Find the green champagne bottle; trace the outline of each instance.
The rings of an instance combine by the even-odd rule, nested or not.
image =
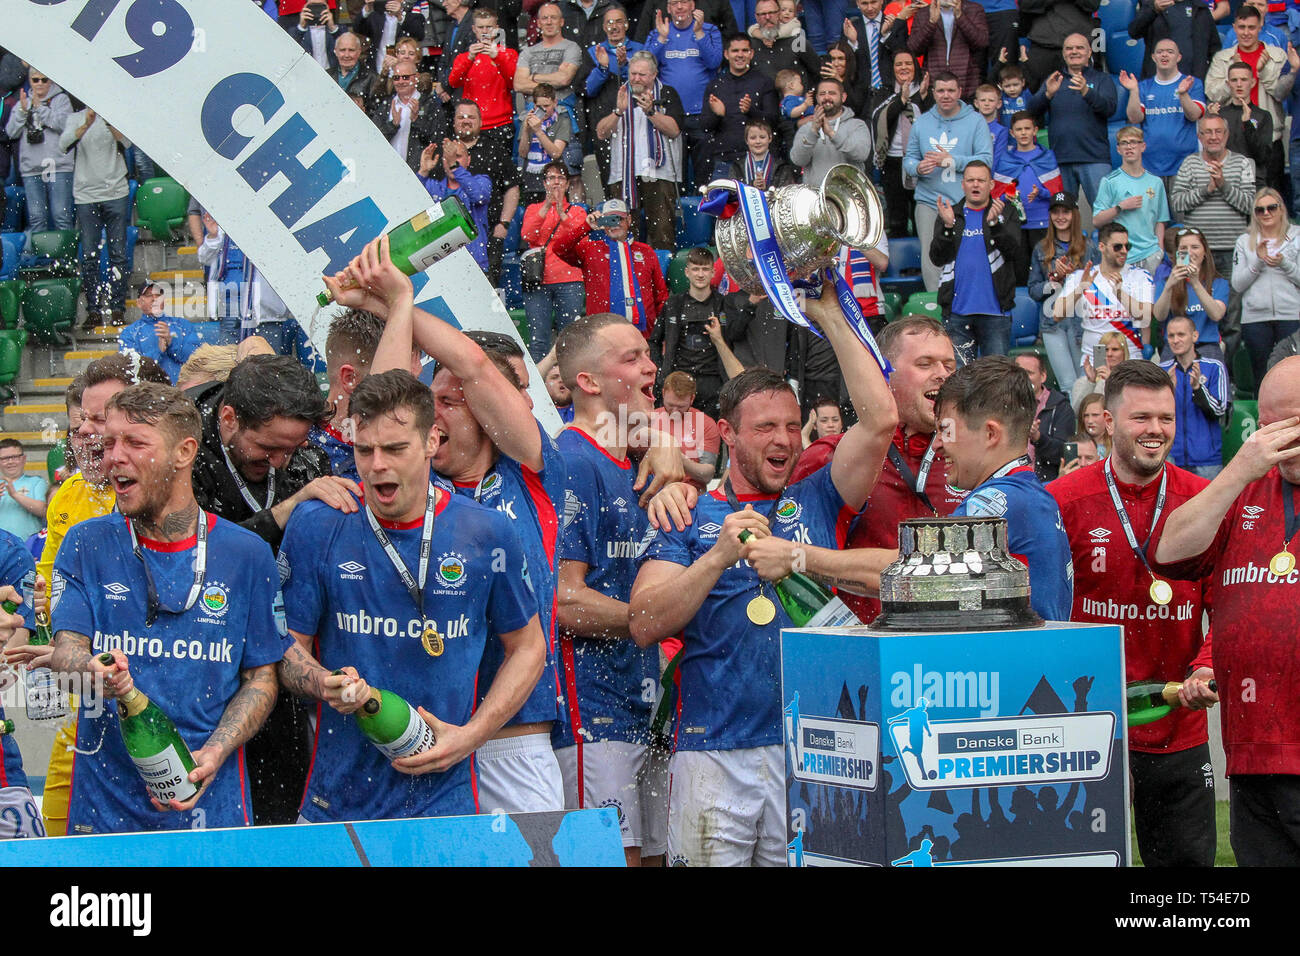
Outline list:
[[[188,774],[197,767],[190,751],[170,718],[139,689],[134,688],[118,700],[119,728],[129,756],[154,798],[165,805],[172,797],[183,802],[198,793],[198,787],[188,779]],[[97,658],[102,664],[113,665],[112,653],[104,653]]]
[[[1126,684],[1127,726],[1141,726],[1162,719],[1180,706],[1178,695],[1182,686],[1182,682],[1159,682],[1142,681]],[[1217,692],[1217,683],[1213,679],[1209,683],[1210,690]]]
[[[8,735],[13,733],[15,726],[13,720],[9,719],[0,721],[0,736]]]
[[[793,570],[789,575],[775,582],[774,587],[782,606],[796,627],[840,627],[861,625],[860,620],[844,603],[827,589],[806,575]],[[738,534],[742,544],[753,537],[752,532],[745,530]]]
[[[394,265],[406,275],[411,276],[423,271],[435,262],[477,238],[478,232],[463,202],[457,196],[449,196],[437,201],[411,219],[388,232],[390,257]],[[320,306],[328,306],[334,297],[328,289],[316,296]]]
[[[25,678],[26,690],[26,707],[28,719],[43,720],[62,718],[68,714],[68,704],[66,696],[59,687],[56,675],[48,666],[28,670]],[[36,630],[29,637],[29,645],[47,646],[52,643],[52,635],[48,615],[43,611],[37,611],[35,616]],[[18,612],[18,607],[13,601],[0,602],[6,612],[13,614]]]
[[[372,688],[370,698],[354,716],[363,734],[390,760],[417,754],[431,749],[437,743],[432,730],[414,707],[394,692]]]

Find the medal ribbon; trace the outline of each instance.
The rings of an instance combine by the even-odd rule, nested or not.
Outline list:
[[[1103,469],[1110,497],[1129,545],[1133,552],[1139,559],[1153,579],[1156,577],[1150,566],[1148,559],[1145,553],[1164,508],[1166,496],[1168,471],[1163,469],[1150,529],[1145,541],[1139,546],[1128,515],[1119,494],[1109,458],[1107,458]]]
[[[227,450],[223,444],[222,451],[229,471],[241,495],[251,509],[256,513],[271,507],[274,499],[276,474],[276,468],[270,468],[267,480],[267,497],[265,505],[260,503],[253,497],[240,473],[232,462]]]
[[[436,494],[434,486],[431,482],[428,488],[419,555],[418,582],[412,575],[367,503],[364,510],[371,530],[395,569],[415,604],[418,613],[424,621],[423,595],[427,574],[435,517]]]
[[[196,537],[195,575],[184,607],[178,610],[161,606],[153,577],[140,544],[131,519],[126,520],[133,553],[142,563],[146,581],[147,595],[146,627],[152,626],[160,610],[172,614],[180,614],[189,611],[194,605],[202,588],[206,572],[207,516],[200,507],[198,514]]]
[[[1007,463],[992,474],[984,481],[989,481],[1005,476],[1018,468],[1031,468],[1030,460],[1027,455]]]
[[[929,499],[926,491],[928,476],[936,456],[936,450],[933,437],[924,456],[918,473],[914,475],[898,448],[891,443],[888,450],[888,458],[895,466],[904,481],[927,507],[937,515],[937,510]]]
[[[1296,486],[1283,479],[1283,502],[1285,521],[1285,536],[1283,550],[1289,551],[1290,542],[1300,528],[1300,521],[1297,517],[1294,498]]]

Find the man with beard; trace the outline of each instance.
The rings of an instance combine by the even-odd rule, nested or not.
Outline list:
[[[1151,574],[1146,548],[1151,530],[1162,517],[1198,494],[1209,482],[1167,462],[1175,434],[1175,398],[1169,376],[1149,362],[1127,360],[1114,368],[1106,384],[1106,416],[1113,440],[1110,457],[1051,482],[1046,488],[1058,504],[1075,561],[1073,621],[1124,625],[1126,682],[1177,680],[1190,673],[1194,679],[1183,706],[1165,720],[1128,729],[1136,832],[1143,863],[1148,866],[1212,866],[1215,854],[1214,790],[1205,711],[1218,697],[1205,686],[1212,677],[1209,641],[1203,643],[1202,614],[1209,597],[1210,580],[1173,581]],[[1118,608],[1137,607],[1138,614],[1120,616]]]
[[[498,285],[505,239],[519,204],[520,174],[509,141],[481,136],[481,110],[472,100],[464,99],[454,106],[453,129],[456,138],[469,152],[468,170],[472,173],[487,176],[491,183],[491,193],[488,204],[486,220],[490,227],[487,243],[488,278],[494,286]]]
[[[274,669],[287,647],[275,560],[258,537],[199,508],[190,483],[201,432],[199,414],[181,391],[148,382],[122,390],[107,401],[103,447],[118,512],[83,522],[68,533],[54,569],[61,596],[53,611],[54,671],[102,681],[108,697],[116,700],[115,713],[83,698],[78,724],[77,759],[69,803],[69,832],[80,834],[248,826],[253,822],[242,748],[269,715],[279,690]],[[118,713],[136,713],[149,699],[160,706],[192,748],[195,767],[186,774],[179,760],[169,761],[170,778],[150,785],[143,782],[116,727]],[[201,654],[172,652],[177,645],[207,649]],[[133,677],[140,676],[149,698],[134,692]],[[114,663],[105,665],[96,655],[110,651]],[[232,756],[236,765],[220,772]]]
[[[1293,866],[1300,862],[1300,828],[1297,823],[1300,800],[1300,730],[1291,701],[1297,678],[1294,648],[1298,605],[1293,589],[1300,579],[1295,567],[1296,485],[1300,484],[1300,356],[1279,361],[1265,376],[1259,391],[1259,427],[1207,488],[1163,519],[1148,549],[1156,575],[1195,580],[1208,575],[1214,583],[1214,670],[1218,685],[1224,688],[1222,722],[1230,790],[1230,840],[1240,866]],[[1198,677],[1184,683],[1183,693],[1201,695]]]
[[[816,86],[816,105],[812,121],[800,126],[790,149],[790,159],[797,166],[804,167],[804,181],[815,188],[819,187],[826,174],[833,166],[844,163],[865,171],[864,164],[871,154],[872,143],[871,132],[866,122],[855,117],[852,110],[845,106],[846,96],[843,84],[836,78],[822,78]]]
[[[50,586],[51,607],[57,602],[62,589],[52,570],[65,537],[76,524],[113,511],[115,499],[104,462],[103,440],[107,402],[114,394],[141,381],[169,384],[166,374],[152,359],[117,355],[94,360],[78,378],[68,396],[70,441],[79,470],[62,483],[52,496],[47,509],[47,536],[36,571]],[[51,753],[41,807],[46,829],[50,835],[66,835],[68,795],[71,780],[76,729],[75,718],[57,730]],[[76,428],[72,428],[74,408],[78,413]]]
[[[672,758],[668,845],[672,865],[785,865],[786,830],[779,668],[779,634],[792,620],[769,595],[770,585],[798,568],[814,575],[824,574],[817,557],[843,545],[848,521],[866,503],[897,425],[897,412],[881,369],[854,335],[833,297],[808,301],[808,313],[835,348],[859,422],[844,435],[831,466],[794,485],[788,484],[801,450],[801,410],[790,386],[779,374],[763,368],[748,369],[727,382],[721,393],[719,430],[730,451],[729,477],[722,488],[699,499],[686,532],[661,529],[652,535],[632,593],[631,634],[639,646],[651,647],[684,631],[676,748]]]
[[[331,475],[328,457],[322,449],[304,444],[311,427],[327,419],[329,408],[312,374],[290,356],[258,354],[245,359],[233,368],[227,380],[202,387],[193,397],[201,415],[203,429],[193,476],[194,495],[202,508],[257,533],[273,552],[279,548],[285,524],[298,505],[314,498],[346,513],[357,511],[358,486],[349,479]],[[295,822],[309,759],[307,715],[303,704],[286,694],[247,751],[257,824],[286,824]]]
[[[748,28],[748,35],[754,40],[752,68],[775,82],[776,75],[782,70],[789,69],[799,72],[805,89],[811,88],[820,73],[820,65],[816,56],[808,47],[806,37],[801,33],[795,36],[780,37],[780,10],[778,0],[758,0],[754,8],[755,23]],[[879,5],[881,0],[869,0]]]

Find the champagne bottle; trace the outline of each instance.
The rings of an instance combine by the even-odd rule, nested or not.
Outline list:
[[[411,219],[388,232],[390,258],[394,265],[406,275],[411,276],[423,271],[435,262],[477,238],[478,232],[463,202],[457,196],[449,196],[437,201]],[[334,299],[329,289],[317,295],[319,306],[326,306]]]
[[[1162,719],[1180,706],[1178,694],[1182,686],[1182,682],[1160,682],[1140,681],[1126,684],[1127,714],[1127,725],[1131,727],[1144,725]],[[1217,692],[1217,683],[1213,679],[1209,683],[1210,690]]]
[[[782,606],[796,627],[839,627],[861,625],[860,620],[843,602],[826,588],[806,575],[793,570],[789,575],[775,582],[774,588]],[[742,544],[753,537],[752,532],[746,529],[738,534]]]
[[[363,734],[390,760],[421,753],[432,748],[436,742],[433,732],[415,708],[394,692],[372,688],[370,697],[354,716]]]
[[[0,720],[0,736],[13,734],[15,726],[13,720],[9,719]]]
[[[47,720],[65,717],[68,712],[67,698],[58,685],[57,677],[49,667],[39,667],[28,670],[25,679],[27,717],[33,720]],[[35,615],[36,631],[29,636],[29,644],[37,646],[48,646],[53,642],[48,615],[42,610],[37,610]],[[0,603],[6,612],[13,614],[18,612],[18,606],[10,600]]]
[[[118,700],[119,727],[128,754],[154,798],[165,805],[172,797],[183,802],[198,793],[198,787],[188,779],[188,774],[197,767],[190,751],[170,718],[139,689],[134,688]],[[111,666],[115,660],[110,652],[97,657],[100,662]]]

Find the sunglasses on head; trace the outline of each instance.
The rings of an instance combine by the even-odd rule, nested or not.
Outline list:
[[[1254,207],[1255,215],[1261,215],[1267,213],[1276,213],[1280,207],[1280,203],[1275,202],[1264,205]]]

